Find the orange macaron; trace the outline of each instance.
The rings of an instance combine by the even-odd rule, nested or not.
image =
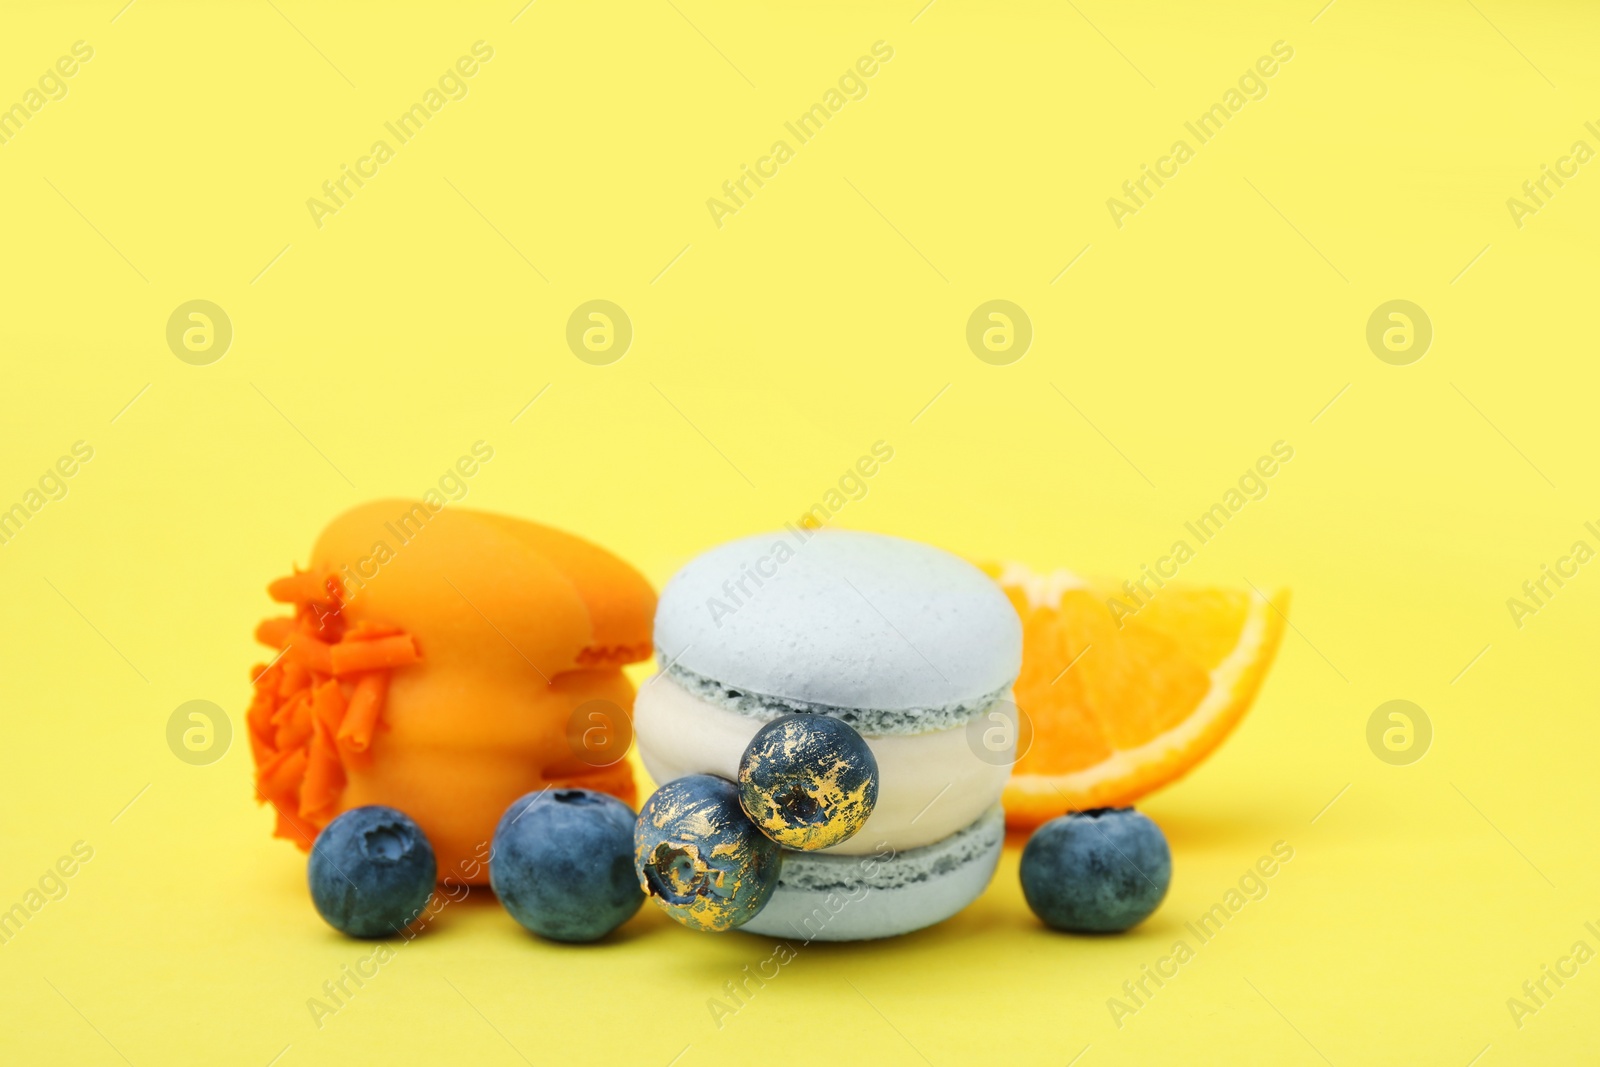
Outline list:
[[[276,834],[308,850],[320,828],[343,811],[373,803],[394,807],[415,819],[434,847],[441,879],[486,884],[489,843],[501,814],[518,797],[547,786],[581,786],[635,801],[632,769],[624,759],[631,741],[632,685],[621,668],[650,656],[655,593],[639,572],[603,549],[565,532],[509,517],[416,501],[384,500],[361,505],[336,518],[319,536],[307,568],[270,584],[268,593],[294,613],[262,622],[255,635],[278,655],[251,670],[255,691],[248,718],[258,798],[276,809]]]

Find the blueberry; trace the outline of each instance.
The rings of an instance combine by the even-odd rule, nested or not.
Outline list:
[[[755,826],[740,807],[737,787],[728,780],[708,775],[694,775],[675,780],[659,788],[644,804],[634,830],[634,861],[640,883],[650,899],[681,924],[703,931],[721,931],[746,923],[764,907],[778,885],[782,849]]]
[[[565,942],[592,942],[605,936],[636,913],[644,901],[632,866],[634,817],[631,807],[609,794],[574,788],[530,793],[509,806],[495,830],[489,866],[491,886],[510,915],[524,927],[548,939]]]
[[[1166,894],[1171,880],[1171,854],[1161,830],[1148,817],[1130,808],[1101,808],[1061,816],[1044,824],[1032,836],[1022,852],[1020,872],[1023,891],[1030,908],[1049,926],[1072,932],[1120,932],[1131,928],[1154,912]]]
[[[313,902],[321,916],[332,926],[350,936],[364,938],[399,936],[419,915],[432,894],[437,872],[434,852],[429,841],[411,817],[385,806],[366,806],[347,811],[330,822],[317,836],[308,862],[308,876]]]
[[[843,842],[861,829],[874,808],[878,793],[878,764],[870,748],[852,726],[838,719],[819,715],[790,715],[768,723],[757,732],[743,753],[738,772],[740,800],[745,811],[762,832],[785,847],[808,852]]]

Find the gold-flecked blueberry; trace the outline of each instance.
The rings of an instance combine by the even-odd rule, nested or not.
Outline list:
[[[764,725],[747,746],[739,766],[739,799],[747,815],[764,834],[787,848],[809,852],[838,844],[858,832],[871,814],[878,796],[878,764],[870,748],[851,726],[839,719],[821,715],[789,715]]]
[[[740,805],[737,785],[725,779],[709,775],[690,775],[665,784],[645,802],[634,827],[634,863],[642,887],[649,898],[675,920],[693,929],[715,932],[737,927],[755,916],[776,891],[781,867],[781,847],[755,827]]]

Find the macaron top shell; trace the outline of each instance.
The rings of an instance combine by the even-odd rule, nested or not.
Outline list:
[[[492,660],[515,669],[531,669],[551,678],[568,671],[614,668],[650,657],[649,624],[656,600],[649,584],[635,569],[607,551],[563,531],[503,515],[410,500],[384,499],[361,504],[336,517],[317,538],[310,569],[331,574],[345,589],[343,615],[353,624],[364,620],[395,625],[414,636],[426,660],[479,671]]]
[[[975,566],[932,546],[885,535],[837,530],[790,529],[732,541],[700,555],[677,573],[662,592],[655,620],[655,643],[663,668],[693,693],[763,719],[794,710],[839,715],[872,732],[911,732],[942,728],[975,715],[1009,688],[1019,673],[1022,650],[1021,623],[1003,592]],[[876,722],[852,712],[886,713]]]

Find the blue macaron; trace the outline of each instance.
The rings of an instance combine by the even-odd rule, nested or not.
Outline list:
[[[999,720],[1015,726],[1012,689],[1022,662],[1022,623],[1006,594],[982,569],[934,546],[880,534],[803,524],[718,545],[689,561],[662,589],[653,630],[662,672],[638,692],[633,717],[641,760],[658,783],[706,773],[738,781],[749,816],[785,846],[783,874],[769,904],[740,928],[763,936],[790,937],[823,905],[833,909],[828,922],[802,936],[838,940],[894,936],[943,921],[973,901],[992,878],[1004,844],[997,806],[1012,768],[1010,741],[995,749],[987,741]]]

